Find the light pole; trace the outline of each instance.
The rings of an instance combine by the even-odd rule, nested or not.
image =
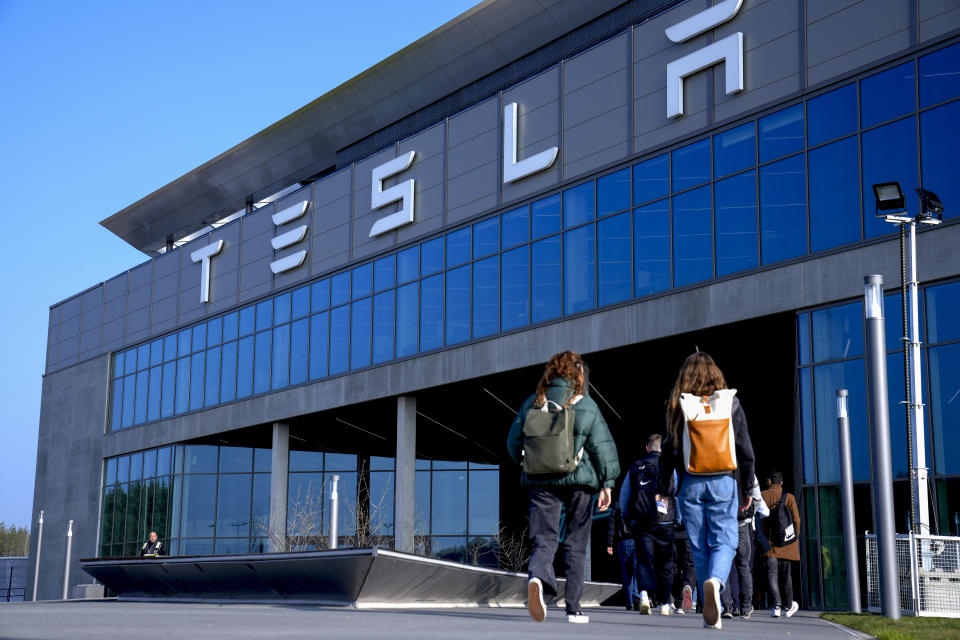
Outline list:
[[[922,391],[921,345],[919,335],[919,316],[916,235],[917,224],[937,225],[942,222],[943,205],[935,194],[922,188],[916,189],[920,202],[920,213],[914,217],[905,214],[904,197],[898,182],[873,184],[877,216],[900,226],[901,260],[901,289],[905,347],[904,354],[905,400],[908,453],[910,468],[911,502],[911,528],[914,533],[931,534],[930,523],[928,483]],[[905,228],[908,224],[910,232],[910,280],[906,278]]]

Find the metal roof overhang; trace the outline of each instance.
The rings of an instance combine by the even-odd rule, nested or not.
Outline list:
[[[151,256],[164,246],[167,237],[180,238],[245,207],[249,197],[256,201],[336,165],[337,151],[525,55],[623,3],[625,0],[486,0],[407,47],[227,151],[99,223],[136,248]]]

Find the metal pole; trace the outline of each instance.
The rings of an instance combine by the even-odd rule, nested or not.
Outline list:
[[[858,562],[858,551],[856,537],[852,469],[852,460],[847,403],[848,391],[840,388],[837,392],[837,415],[840,452],[842,505],[847,575],[847,588],[850,610],[856,613],[861,613],[860,588]]]
[[[330,499],[330,516],[329,549],[337,549],[338,529],[338,490],[339,475],[332,475],[332,485]]]
[[[867,352],[869,415],[873,477],[874,512],[876,521],[881,608],[886,617],[897,620],[901,614],[896,553],[896,534],[894,521],[892,472],[886,362],[885,329],[883,310],[883,275],[865,276],[865,321],[867,333]]]
[[[912,473],[914,480],[914,498],[918,515],[917,532],[921,534],[931,534],[927,475],[928,471],[925,455],[924,415],[922,397],[922,373],[921,346],[919,334],[918,287],[917,268],[916,229],[917,224],[915,220],[910,222],[910,241],[911,273],[909,282],[911,311],[910,325],[909,358],[911,373],[911,396],[907,399],[912,416],[911,446],[914,458],[911,462],[913,466]]]
[[[62,592],[62,599],[64,600],[68,599],[68,593],[70,566],[72,547],[73,535],[72,528],[74,520],[68,520],[68,531],[66,535],[66,546],[64,568],[64,574]]]
[[[38,580],[39,574],[40,558],[42,542],[43,524],[43,517],[44,511],[41,509],[39,516],[36,553],[35,562],[35,572],[33,586],[32,600],[36,602],[37,598]]]

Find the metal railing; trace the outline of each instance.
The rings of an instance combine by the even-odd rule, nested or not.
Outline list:
[[[900,602],[903,613],[919,616],[950,617],[960,618],[960,537],[923,535],[910,533],[896,535],[897,572],[900,588]],[[879,572],[876,534],[866,534],[866,543],[868,611],[880,612]]]

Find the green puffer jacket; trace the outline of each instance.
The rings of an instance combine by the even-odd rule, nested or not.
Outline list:
[[[575,450],[585,449],[583,458],[575,470],[565,475],[529,476],[522,471],[521,488],[545,488],[575,486],[588,487],[595,490],[614,486],[620,471],[618,455],[615,443],[597,405],[589,395],[585,395],[575,406]],[[507,441],[507,449],[513,461],[520,465],[523,446],[523,426],[527,411],[534,406],[535,393],[524,402],[510,429]],[[546,398],[563,405],[569,398],[570,382],[564,378],[556,378],[551,381],[546,394]]]

